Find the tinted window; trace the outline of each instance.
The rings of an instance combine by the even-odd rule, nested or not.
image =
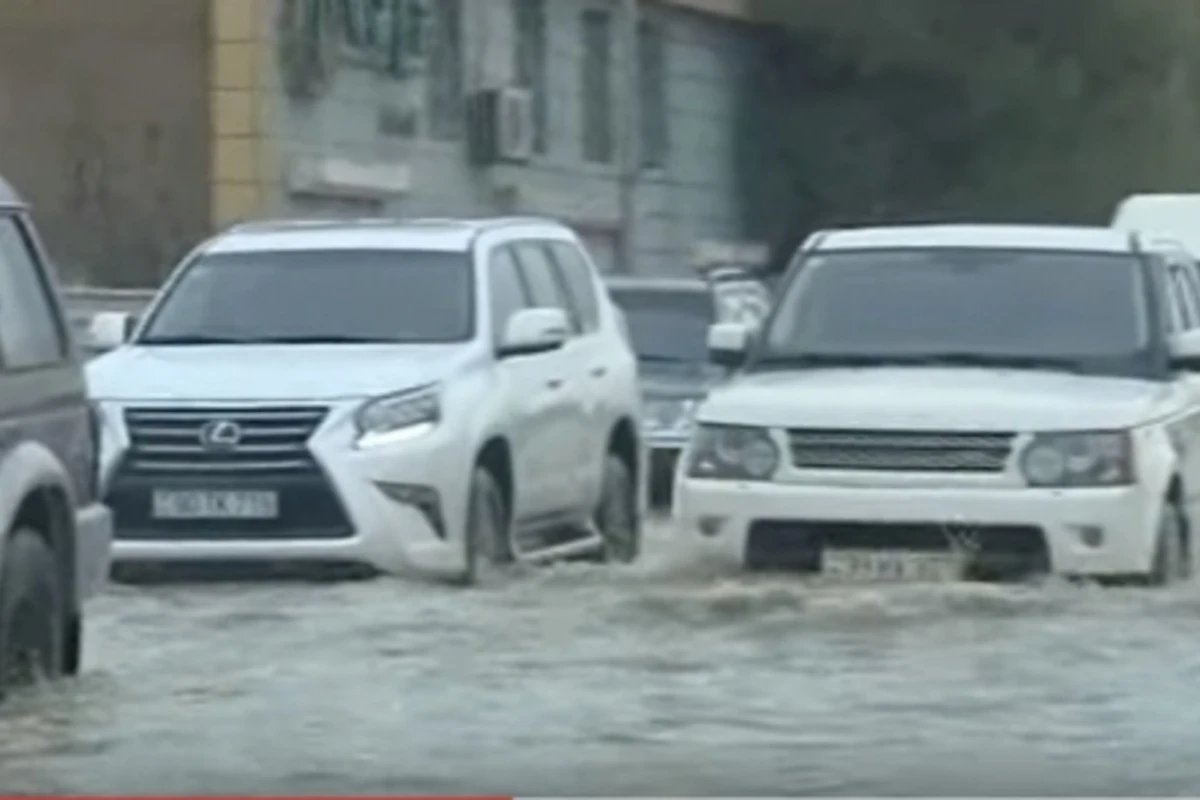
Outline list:
[[[11,216],[0,216],[0,346],[3,352],[3,363],[6,368],[20,369],[60,362],[65,354],[55,312],[39,264],[32,247],[16,219]]]
[[[558,264],[568,292],[585,331],[597,330],[599,323],[598,300],[592,270],[582,254],[575,245],[564,242],[553,242],[548,245]]]
[[[490,296],[493,336],[498,340],[502,335],[508,320],[516,312],[529,306],[526,290],[511,251],[505,247],[494,251],[491,257],[489,266],[490,276]]]
[[[450,342],[468,339],[473,331],[473,277],[468,253],[389,250],[331,250],[254,252],[204,255],[190,266],[154,314],[141,338],[144,343],[185,343],[215,340],[296,342]]]
[[[762,354],[765,358],[839,354],[920,357],[928,354],[965,353],[992,357],[1019,356],[1077,360],[1105,371],[1131,368],[1129,361],[1147,347],[1149,338],[1140,262],[1132,255],[963,249],[928,251],[878,251],[815,255],[787,288],[766,336]]]
[[[536,307],[561,308],[566,312],[578,331],[578,321],[567,299],[556,266],[541,243],[524,242],[514,246],[515,252],[523,275],[531,293],[533,302]]]
[[[646,362],[683,362],[701,364],[707,362],[707,329],[715,319],[714,301],[706,291],[675,291],[621,287],[609,289],[611,297],[624,313],[634,347],[640,359]]]

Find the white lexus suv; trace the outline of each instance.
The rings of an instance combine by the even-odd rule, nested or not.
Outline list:
[[[852,579],[1001,579],[1051,572],[1067,576],[1164,582],[1186,578],[1194,559],[1200,477],[1200,289],[1196,266],[1186,254],[1147,246],[1135,236],[1109,229],[1038,226],[949,225],[880,227],[823,232],[810,239],[795,257],[761,331],[720,323],[709,331],[711,357],[741,370],[731,382],[715,389],[697,411],[698,424],[676,475],[674,518],[678,527],[729,560],[754,568],[777,566]]]
[[[574,233],[558,223],[537,219],[280,221],[240,225],[202,244],[183,260],[122,345],[89,364],[89,387],[102,418],[101,485],[115,515],[114,564],[315,562],[428,574],[471,582],[489,564],[577,557],[632,561],[638,554],[643,495],[638,489],[643,468],[636,361],[593,264]],[[123,317],[96,320],[93,331],[123,331]]]

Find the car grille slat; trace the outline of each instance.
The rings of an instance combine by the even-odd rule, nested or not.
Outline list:
[[[308,447],[308,440],[325,418],[328,408],[302,406],[298,407],[208,408],[132,408],[125,411],[125,419],[130,441],[126,467],[137,474],[205,471],[224,474],[303,471],[317,469]],[[206,425],[219,421],[233,422],[241,433],[236,445],[223,448],[209,446],[201,438]]]
[[[1003,472],[1011,455],[1016,433],[924,431],[881,431],[793,429],[788,431],[792,464],[799,469],[841,470],[846,471],[994,473]]]

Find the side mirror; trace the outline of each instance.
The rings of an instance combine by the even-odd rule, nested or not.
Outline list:
[[[722,322],[709,326],[707,341],[710,361],[719,366],[731,369],[739,367],[744,363],[749,347],[751,331],[745,325],[735,322]]]
[[[1200,329],[1193,329],[1171,337],[1169,344],[1171,364],[1174,368],[1186,371],[1200,371]]]
[[[558,308],[532,308],[521,310],[513,314],[506,323],[504,334],[498,348],[498,355],[503,358],[547,352],[563,346],[570,336],[570,322],[565,312]]]
[[[136,317],[132,314],[125,312],[101,312],[94,314],[88,327],[88,346],[92,349],[99,351],[106,351],[114,349],[128,341],[136,324]]]

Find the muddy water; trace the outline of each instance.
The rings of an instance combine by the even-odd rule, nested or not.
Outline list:
[[[662,535],[643,564],[628,570],[571,566],[520,576],[474,592],[390,581],[333,585],[212,586],[114,590],[94,604],[87,673],[76,683],[15,698],[0,714],[0,789],[33,792],[508,792],[520,794],[1178,794],[1200,790],[1200,589],[1115,591],[1063,586],[819,587],[795,580],[714,573]]]

